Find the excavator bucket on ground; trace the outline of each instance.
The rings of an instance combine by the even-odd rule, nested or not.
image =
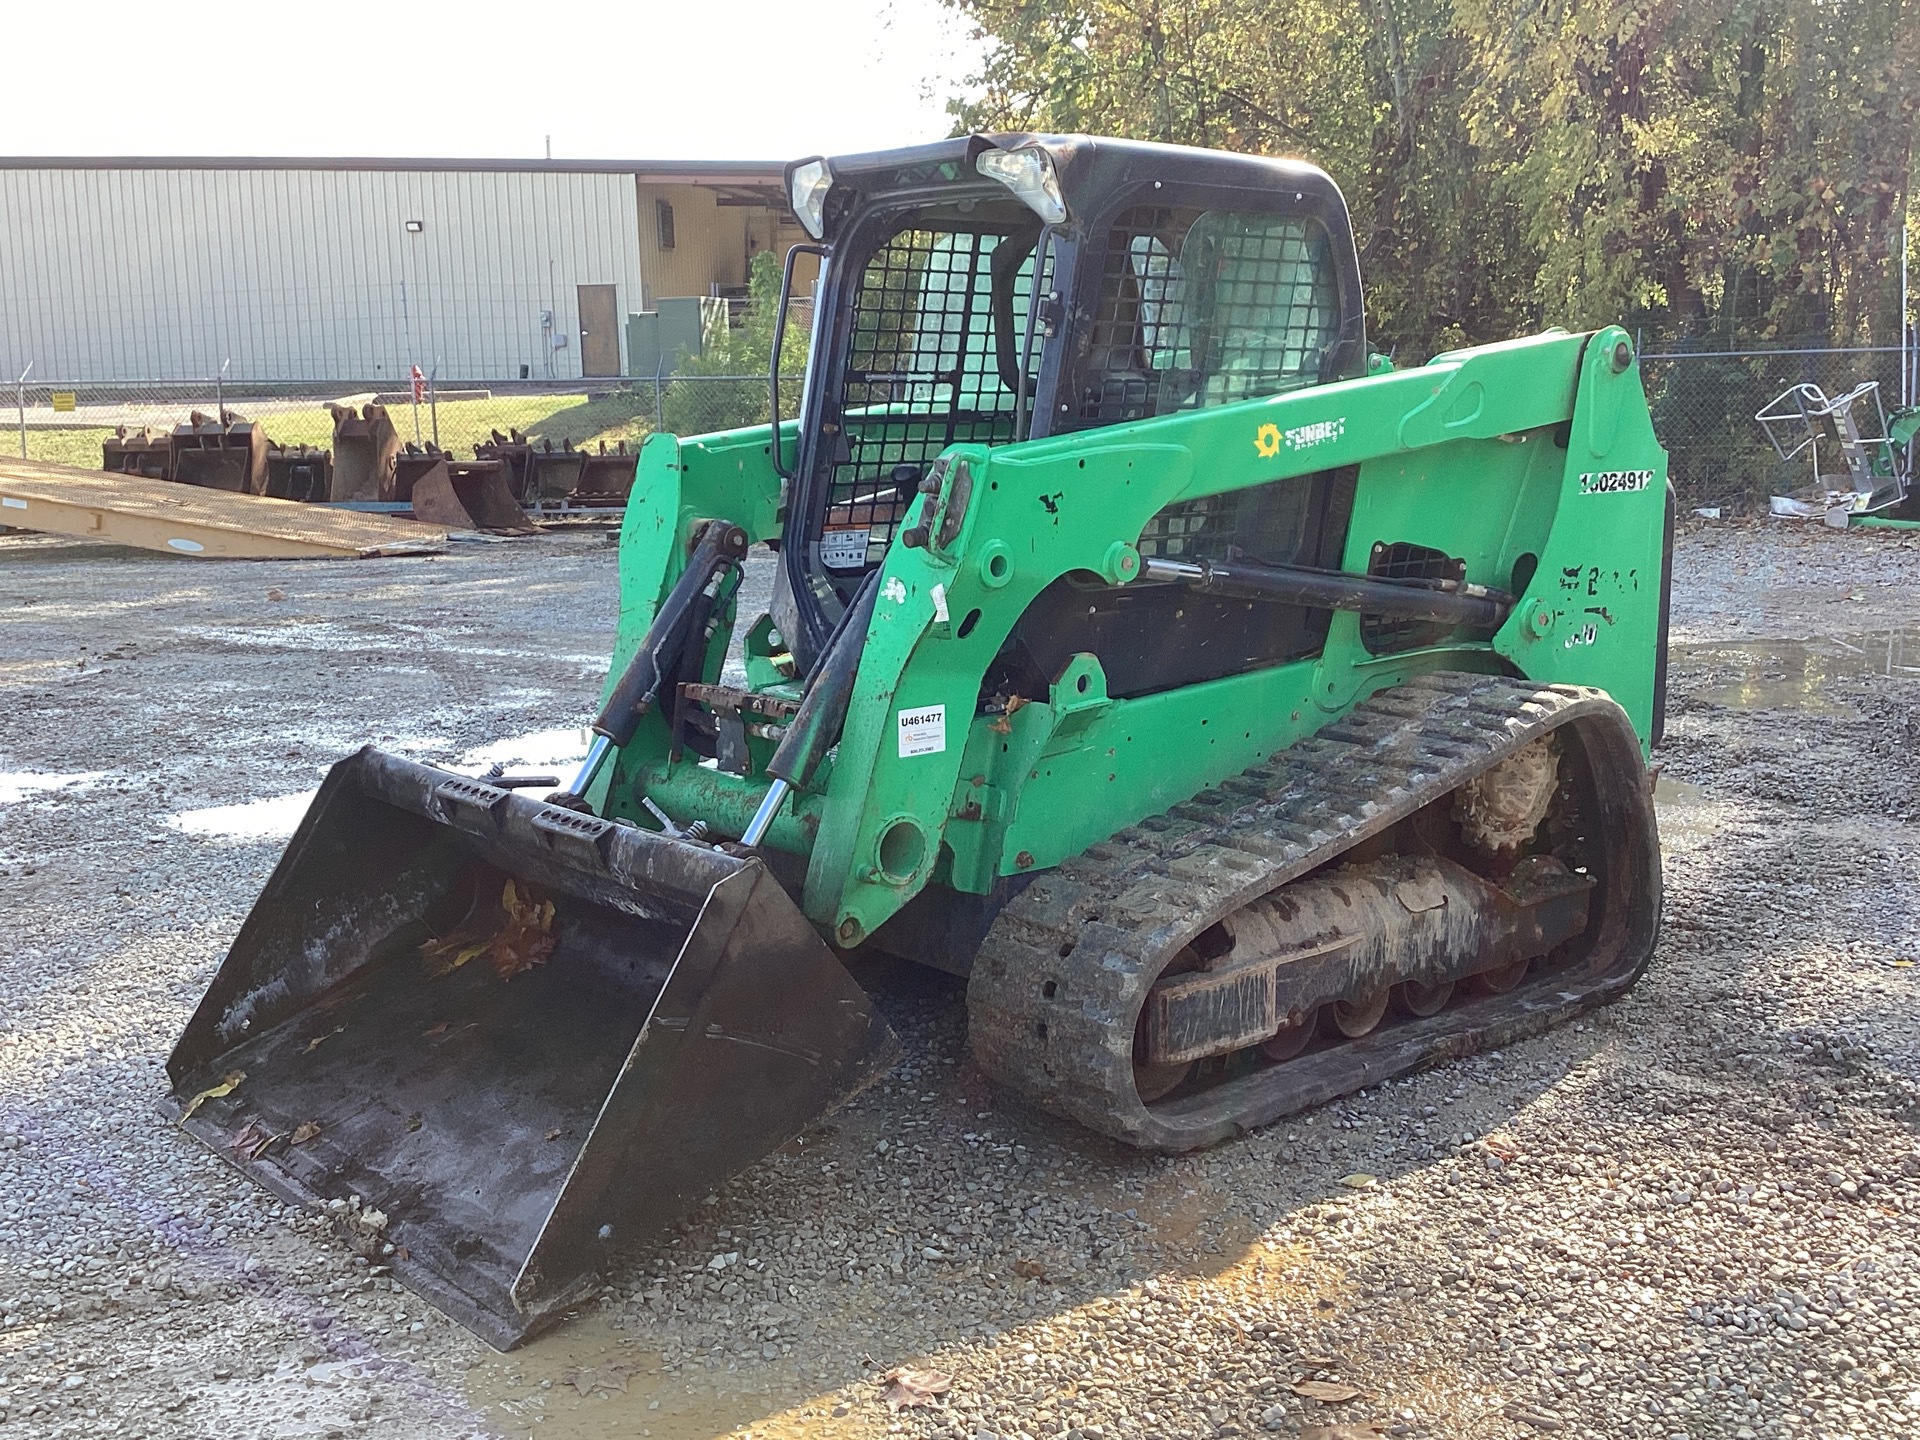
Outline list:
[[[624,505],[635,480],[638,460],[638,450],[630,452],[624,441],[618,442],[617,448],[610,452],[602,440],[597,453],[583,453],[583,464],[572,500],[583,505],[616,506]]]
[[[170,432],[145,428],[133,432],[122,426],[103,441],[103,469],[109,472],[152,479],[172,479],[174,464],[174,439]]]
[[[616,1245],[656,1228],[885,1072],[899,1048],[888,1025],[761,862],[558,806],[367,748],[334,766],[168,1062],[168,1109],[193,1136],[286,1199],[329,1211],[354,1245],[498,1348],[512,1348],[590,1291],[594,1272]]]
[[[336,502],[374,502],[391,499],[397,456],[402,446],[390,416],[383,406],[370,402],[357,412],[351,405],[328,404],[327,408],[333,420],[331,498]]]
[[[193,411],[188,423],[172,430],[174,481],[247,494],[263,494],[267,479],[267,453],[270,442],[260,425],[234,417],[225,410],[217,418]]]
[[[266,453],[266,481],[264,493],[269,497],[309,502],[324,503],[332,499],[333,464],[330,452],[316,447],[299,446],[269,447]]]
[[[432,451],[432,462],[416,475],[409,475],[409,462],[427,458],[414,455],[401,456],[401,477],[404,493],[396,492],[397,497],[410,501],[416,520],[453,529],[478,530],[529,535],[537,529],[512,496],[498,460],[456,461],[444,453]]]

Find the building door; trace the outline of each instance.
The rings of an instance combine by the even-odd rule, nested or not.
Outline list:
[[[580,355],[583,376],[616,376],[620,374],[619,322],[616,285],[577,285],[577,301],[580,329]]]

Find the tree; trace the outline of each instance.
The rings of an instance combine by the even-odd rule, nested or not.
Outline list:
[[[1891,342],[1897,329],[1897,241],[1920,159],[1920,0],[1160,0],[951,0],[987,42],[986,60],[953,113],[964,128],[1083,130],[1310,158],[1343,183],[1354,213],[1375,343],[1412,355],[1557,324],[1581,328],[1616,320],[1678,334]]]

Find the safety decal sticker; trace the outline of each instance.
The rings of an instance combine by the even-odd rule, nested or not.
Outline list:
[[[1579,494],[1592,495],[1641,492],[1648,488],[1654,478],[1651,469],[1584,473],[1579,476]]]
[[[899,756],[903,758],[944,752],[946,747],[945,728],[945,708],[944,704],[914,709],[901,709],[897,714],[899,745]]]
[[[842,569],[859,567],[865,565],[871,534],[866,527],[846,529],[828,529],[822,535],[820,548],[821,562],[831,568]]]

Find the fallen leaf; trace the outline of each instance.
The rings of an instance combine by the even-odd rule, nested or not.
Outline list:
[[[487,951],[492,942],[491,937],[475,941],[469,936],[458,934],[445,939],[428,941],[421,946],[421,953],[428,963],[429,978],[439,978],[453,972]]]
[[[226,1074],[220,1082],[198,1093],[190,1101],[180,1117],[183,1125],[207,1100],[226,1096],[246,1079],[245,1071],[236,1070]]]
[[[1340,1178],[1338,1182],[1341,1186],[1352,1189],[1366,1189],[1375,1186],[1378,1182],[1377,1177],[1373,1174],[1362,1172],[1356,1172]]]
[[[887,1372],[881,1379],[886,1388],[881,1397],[891,1410],[931,1404],[934,1397],[948,1392],[952,1388],[953,1376],[939,1370],[898,1367]]]
[[[562,1132],[558,1126],[547,1131],[544,1136],[545,1141],[551,1141],[559,1138]]]
[[[1518,1158],[1522,1152],[1520,1145],[1511,1137],[1499,1132],[1495,1132],[1483,1137],[1479,1143],[1484,1150],[1505,1162],[1510,1162]]]
[[[310,1121],[300,1123],[290,1134],[290,1144],[297,1146],[308,1142],[317,1137],[321,1132],[322,1128],[318,1123]]]
[[[272,587],[267,590],[266,595],[267,600],[271,602],[277,602],[284,601],[288,598],[286,592],[276,587]]]
[[[448,936],[428,939],[418,948],[431,978],[441,978],[483,954],[489,957],[497,976],[504,981],[548,961],[557,943],[550,933],[555,915],[554,903],[529,886],[523,887],[509,878],[503,885],[499,912],[478,925],[461,927]],[[483,934],[480,925],[491,926]]]
[[[446,1032],[450,1027],[450,1022],[442,1020],[423,1032],[423,1038],[429,1038]]]
[[[233,1139],[231,1148],[244,1154],[250,1159],[260,1159],[270,1147],[284,1137],[261,1128],[255,1121],[250,1120],[247,1124]]]
[[[545,962],[554,950],[556,942],[550,931],[555,913],[553,903],[529,889],[524,895],[510,878],[503,888],[502,903],[507,920],[490,942],[494,967],[500,979],[505,980]]]
[[[342,1025],[322,1035],[312,1038],[305,1046],[302,1053],[310,1053],[316,1049],[326,1040],[333,1036],[343,1032],[346,1027]]]
[[[1353,1386],[1340,1382],[1308,1379],[1295,1382],[1290,1386],[1293,1394],[1327,1404],[1339,1404],[1361,1397],[1362,1391]]]
[[[1028,1259],[1020,1259],[1015,1261],[1012,1268],[1014,1273],[1021,1278],[1038,1279],[1044,1279],[1047,1273],[1046,1268],[1042,1263]]]

